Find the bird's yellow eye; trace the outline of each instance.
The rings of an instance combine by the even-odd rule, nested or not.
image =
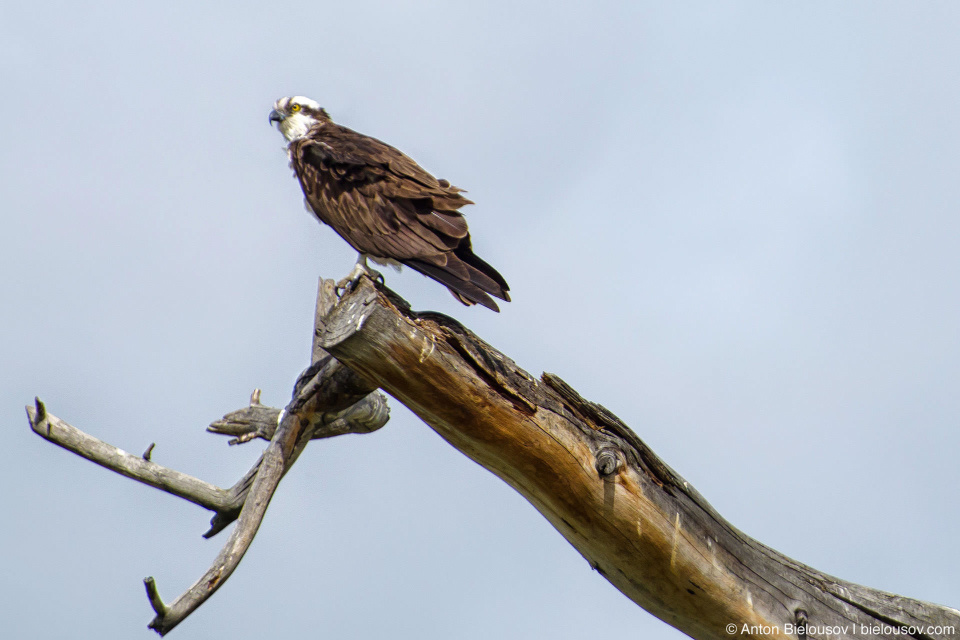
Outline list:
[[[290,110],[295,113],[300,111],[301,109],[301,105],[296,103],[295,103],[291,105]]]

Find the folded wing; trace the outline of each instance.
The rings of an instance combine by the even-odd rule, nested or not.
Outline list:
[[[432,176],[400,151],[378,140],[329,122],[313,129],[309,135],[290,143],[291,161],[312,210],[321,221],[329,225],[359,252],[376,258],[398,261],[447,286],[457,298],[466,304],[478,303],[495,311],[499,310],[492,296],[509,302],[508,284],[496,270],[473,253],[467,224],[459,209],[472,202],[461,194],[462,190]]]

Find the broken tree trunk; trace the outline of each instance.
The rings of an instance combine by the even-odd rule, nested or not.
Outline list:
[[[960,611],[878,591],[827,576],[753,540],[724,520],[691,485],[666,465],[624,423],[600,405],[587,401],[555,375],[545,374],[538,381],[452,319],[438,314],[412,312],[407,305],[363,282],[327,315],[319,344],[335,358],[406,405],[445,440],[519,491],[615,587],[649,612],[692,637],[705,640],[739,637],[796,637],[913,636],[919,638],[955,638],[960,628]]]
[[[149,463],[149,449],[141,462],[47,414],[41,404],[28,409],[32,428],[42,436],[114,470],[215,511],[210,536],[239,518],[237,527],[208,573],[169,607],[162,602],[151,580],[146,587],[157,616],[151,626],[162,634],[172,629],[227,579],[249,545],[279,480],[311,439],[379,428],[386,420],[385,405],[373,389],[379,387],[406,405],[449,443],[514,487],[616,588],[652,614],[698,640],[750,637],[875,637],[956,638],[960,623],[958,610],[874,590],[833,578],[792,560],[741,533],[721,517],[698,492],[657,457],[628,427],[602,406],[587,401],[554,374],[535,379],[455,321],[439,314],[413,312],[404,301],[365,278],[336,303],[331,281],[320,283],[312,365],[297,383],[292,401],[283,412],[256,403],[211,425],[210,431],[237,436],[239,443],[257,437],[272,441],[261,461],[231,490],[223,490]]]

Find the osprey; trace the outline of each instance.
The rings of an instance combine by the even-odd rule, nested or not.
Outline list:
[[[437,179],[400,151],[380,141],[334,123],[326,111],[310,98],[297,96],[278,99],[269,115],[287,141],[290,163],[303,190],[308,210],[320,221],[330,226],[359,253],[357,264],[340,286],[356,281],[363,274],[380,276],[368,268],[366,260],[398,267],[403,264],[447,286],[454,296],[466,305],[480,304],[495,311],[500,311],[492,296],[509,302],[508,286],[504,278],[492,267],[473,253],[467,225],[459,209],[473,202],[461,195],[462,190],[443,180]]]

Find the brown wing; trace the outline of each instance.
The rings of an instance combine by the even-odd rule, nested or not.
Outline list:
[[[471,202],[460,194],[462,190],[435,178],[398,150],[380,141],[329,122],[315,128],[308,136],[290,143],[292,163],[310,206],[319,219],[329,225],[359,252],[378,258],[399,261],[445,284],[466,304],[479,303],[498,310],[490,295],[509,301],[508,286],[498,272],[473,254],[466,222],[458,209]]]

